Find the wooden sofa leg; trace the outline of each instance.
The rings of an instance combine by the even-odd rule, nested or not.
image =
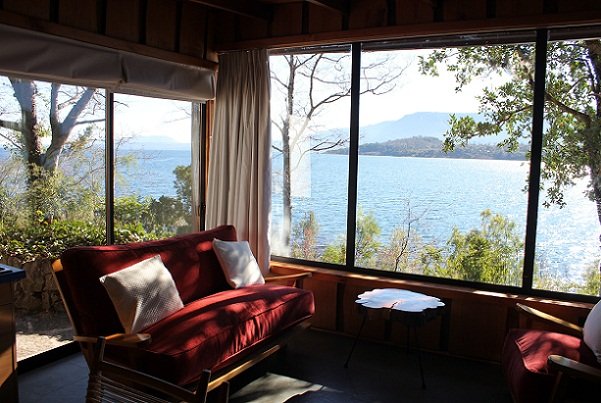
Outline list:
[[[221,384],[211,391],[210,395],[208,402],[213,403],[228,403],[230,399],[230,383],[226,381]]]
[[[210,382],[211,372],[210,370],[204,369],[201,376],[195,389],[195,394],[199,397],[199,401],[206,403],[207,399],[209,382]]]

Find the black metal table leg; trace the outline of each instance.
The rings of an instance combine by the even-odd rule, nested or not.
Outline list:
[[[414,333],[414,337],[416,345],[416,350],[418,358],[418,363],[422,385],[422,389],[426,389],[425,379],[421,357],[421,353],[418,336],[417,328],[415,325],[413,328]]]
[[[367,316],[364,312],[362,322],[361,324],[358,332],[348,356],[344,365],[344,368],[348,368],[348,365],[357,343],[359,339],[361,333],[366,321]]]

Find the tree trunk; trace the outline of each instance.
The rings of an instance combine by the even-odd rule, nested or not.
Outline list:
[[[15,97],[19,104],[21,111],[21,133],[23,137],[25,160],[27,161],[28,183],[31,186],[39,178],[40,172],[39,168],[42,164],[42,152],[41,137],[39,132],[40,128],[37,113],[37,107],[35,99],[36,88],[32,81],[16,79],[11,79]]]
[[[282,134],[283,174],[283,186],[282,190],[283,198],[283,241],[286,246],[290,247],[292,213],[291,190],[291,152],[290,141],[292,118],[294,111],[294,97],[296,73],[296,68],[294,56],[289,56],[287,59],[289,68],[289,72],[287,89],[287,95],[286,115],[282,127]]]

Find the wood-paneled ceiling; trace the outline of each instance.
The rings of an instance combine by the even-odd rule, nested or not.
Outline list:
[[[217,52],[256,48],[275,48],[405,38],[421,38],[426,36],[513,30],[531,28],[601,24],[601,1],[597,0],[311,0],[0,0],[0,23],[65,37],[187,64],[208,65],[217,61]]]
[[[312,4],[329,10],[348,15],[353,2],[350,0],[243,0],[239,1],[233,0],[186,0],[196,3],[201,4],[207,7],[218,9],[227,12],[253,18],[264,20],[269,20],[273,18],[274,12],[274,5],[301,3]],[[432,2],[428,0],[416,0],[430,3]]]

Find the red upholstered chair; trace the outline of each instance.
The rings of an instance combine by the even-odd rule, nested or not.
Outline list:
[[[502,366],[513,400],[518,403],[554,402],[563,401],[566,396],[568,401],[589,402],[601,402],[601,366],[597,359],[600,351],[601,329],[601,303],[598,303],[588,316],[584,328],[524,305],[516,304],[521,311],[540,319],[563,327],[564,333],[537,329],[511,329],[506,336],[502,354]]]

